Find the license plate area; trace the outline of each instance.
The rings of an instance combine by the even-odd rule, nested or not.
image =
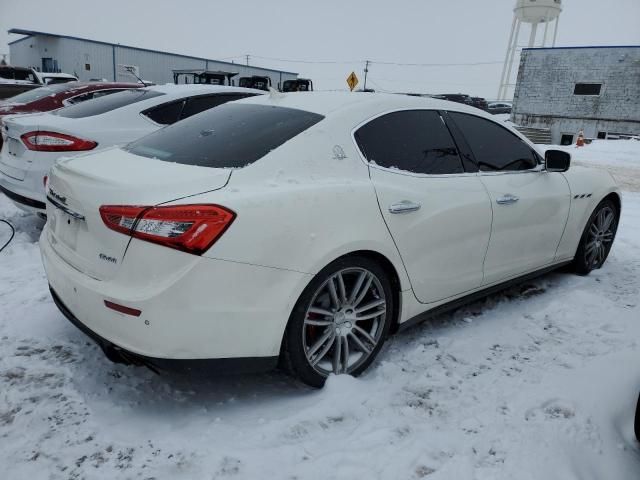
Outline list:
[[[12,137],[8,137],[6,143],[6,148],[7,154],[15,157],[20,156],[24,153],[25,148],[20,141]]]
[[[84,224],[84,220],[81,220],[70,215],[58,208],[54,207],[53,215],[48,219],[51,223],[51,229],[58,243],[61,243],[70,250],[75,252],[77,249],[78,233]]]
[[[30,167],[31,162],[25,159],[23,154],[25,149],[19,141],[13,138],[8,137],[2,148],[2,153],[0,156],[0,171],[13,178],[20,180],[24,180],[26,174]]]

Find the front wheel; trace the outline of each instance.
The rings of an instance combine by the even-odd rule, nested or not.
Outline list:
[[[289,371],[305,383],[314,387],[322,387],[329,374],[340,374],[359,375],[370,365],[380,350],[388,333],[393,317],[394,308],[392,287],[384,269],[377,263],[365,257],[347,257],[335,261],[318,273],[307,287],[296,304],[285,333],[283,352],[285,364]]]
[[[607,258],[613,243],[617,230],[619,213],[615,204],[611,200],[605,199],[596,208],[590,217],[587,223],[579,244],[574,261],[575,272],[581,275],[585,275],[589,273],[593,270],[601,268]]]

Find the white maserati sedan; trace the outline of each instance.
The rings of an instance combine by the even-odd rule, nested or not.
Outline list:
[[[264,93],[264,91],[243,88],[193,84],[189,85],[166,85],[126,90],[49,112],[5,117],[1,128],[4,141],[0,156],[0,190],[23,210],[43,215],[45,211],[45,192],[43,182],[54,162],[61,157],[75,156],[114,145],[123,145],[170,124],[226,102]]]
[[[389,333],[463,302],[570,263],[580,275],[602,266],[612,246],[621,208],[620,192],[608,172],[570,166],[570,155],[561,151],[540,152],[524,137],[475,108],[445,101],[398,95],[318,93],[260,95],[208,110],[123,147],[58,162],[53,168],[47,186],[47,222],[39,242],[53,298],[66,317],[97,342],[113,361],[147,365],[160,370],[174,367],[199,368],[205,364],[224,371],[270,368],[279,362],[305,383],[320,387],[330,373],[359,375],[373,362]]]

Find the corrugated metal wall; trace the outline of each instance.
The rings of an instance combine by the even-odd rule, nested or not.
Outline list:
[[[81,80],[86,81],[94,78],[121,81],[136,81],[133,77],[122,73],[118,65],[130,65],[137,66],[141,78],[158,84],[173,83],[173,69],[203,69],[239,72],[234,78],[236,86],[241,76],[261,75],[271,77],[273,88],[277,88],[282,81],[297,78],[296,74],[250,66],[182,56],[168,53],[148,51],[134,48],[93,42],[89,41],[51,36],[35,35],[10,44],[10,56],[12,64],[19,66],[26,66],[42,69],[42,58],[51,58],[57,61],[59,69],[63,72],[74,74]]]

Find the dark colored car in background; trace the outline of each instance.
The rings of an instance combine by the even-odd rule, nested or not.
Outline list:
[[[488,103],[484,98],[480,97],[471,97],[470,95],[458,93],[459,94],[443,94],[433,95],[432,97],[451,101],[475,107],[486,111],[488,107]]]
[[[508,103],[504,102],[493,102],[488,104],[488,112],[494,114],[507,114],[511,113],[512,109],[512,105]]]
[[[482,110],[487,111],[488,107],[488,103],[484,98],[480,97],[471,97],[472,102],[472,106],[473,106]]]
[[[443,94],[433,95],[433,98],[437,98],[451,101],[468,105],[473,106],[473,102],[470,96],[465,94],[457,93],[459,94]]]
[[[50,111],[84,101],[124,90],[143,87],[145,85],[138,83],[92,82],[88,83],[82,82],[69,82],[65,83],[48,85],[27,91],[0,102],[0,121],[3,116],[9,115],[44,112]],[[0,148],[2,145],[2,139],[0,135]]]

